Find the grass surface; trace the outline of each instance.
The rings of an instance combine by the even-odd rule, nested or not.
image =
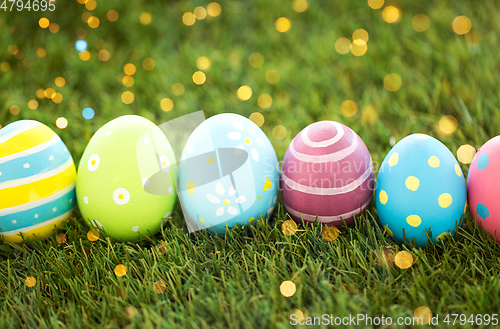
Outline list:
[[[23,119],[37,119],[59,132],[77,164],[92,134],[103,124],[122,114],[139,114],[158,124],[196,110],[204,110],[207,116],[229,111],[247,116],[259,110],[266,118],[263,128],[281,160],[291,140],[304,126],[319,120],[337,120],[353,128],[365,142],[376,164],[381,162],[391,147],[391,136],[396,142],[410,133],[423,132],[439,138],[454,154],[460,145],[468,143],[477,148],[499,132],[500,23],[494,1],[386,2],[398,6],[403,14],[398,24],[389,24],[364,1],[311,1],[307,12],[295,13],[290,1],[221,1],[222,15],[199,21],[189,28],[182,23],[182,14],[208,2],[100,1],[92,14],[100,18],[100,27],[92,29],[80,19],[85,7],[73,1],[57,1],[55,13],[0,12],[0,62],[9,62],[11,69],[0,73],[0,125]],[[434,315],[499,313],[500,305],[500,250],[467,215],[455,237],[443,245],[421,249],[395,243],[377,224],[375,208],[353,228],[345,229],[334,243],[321,239],[321,226],[305,227],[290,238],[282,233],[281,224],[287,217],[280,206],[271,222],[259,222],[256,227],[238,228],[221,238],[202,232],[188,235],[179,206],[158,236],[122,245],[104,237],[93,243],[86,239],[88,228],[82,224],[78,214],[66,227],[67,242],[58,245],[54,236],[45,241],[15,245],[0,243],[0,327],[67,327],[98,326],[231,328],[236,327],[287,327],[291,309],[299,309],[307,316],[365,314],[373,316],[411,316],[418,306],[428,306]],[[341,37],[349,38],[358,27],[369,31],[368,51],[361,57],[337,54],[334,42]],[[26,105],[38,89],[52,87],[65,98],[59,105],[42,98],[36,111]],[[204,85],[195,85],[191,79],[199,56],[207,56],[212,62]],[[78,27],[86,29],[91,60],[81,61],[74,47]],[[392,252],[410,250],[416,263],[405,271],[391,265]],[[453,33],[451,23],[457,15],[465,15],[472,20],[472,31],[463,37]],[[127,89],[117,80],[125,63],[136,64],[135,84]],[[412,29],[411,20],[418,12],[428,14],[431,24],[428,30],[419,34]],[[456,117],[459,126],[453,134],[445,135],[437,125],[444,114]],[[397,73],[402,79],[402,88],[389,93],[382,82],[388,73]],[[356,100],[360,111],[348,118],[339,111],[343,100]],[[284,280],[294,280],[298,290],[292,298],[282,297],[279,287]],[[273,22],[282,15],[291,19],[292,27],[287,33],[277,33]],[[42,15],[59,24],[61,30],[54,34],[37,26]],[[245,103],[237,99],[236,91],[242,85],[250,85],[254,95]],[[257,99],[260,93],[269,93],[274,100],[271,108],[259,109]],[[249,66],[248,57],[258,51],[266,59],[260,68]],[[286,126],[288,136],[278,141],[271,134],[276,124]],[[269,68],[280,72],[280,82],[271,85],[264,77]],[[173,111],[162,112],[159,101],[167,96],[175,102]],[[133,104],[125,105],[119,97],[128,89],[136,95]],[[148,56],[156,60],[155,70],[145,71],[140,63]],[[89,105],[96,111],[96,118],[86,121],[80,111]],[[108,9],[116,9],[121,16],[115,24],[105,20]],[[139,21],[140,12],[151,12],[152,24],[143,26]],[[68,118],[69,126],[62,131],[54,123],[59,115]],[[8,53],[8,45],[16,45],[24,54],[21,60]],[[127,276],[117,277],[113,272],[117,264],[127,265]],[[171,86],[178,81],[186,87],[183,95],[174,95]],[[161,279],[167,286],[162,294],[154,293],[153,284]],[[111,52],[110,61],[101,62],[97,55],[102,48]],[[60,75],[66,79],[65,87],[56,87],[53,80]],[[33,289],[24,285],[28,275],[38,280]],[[46,58],[35,56],[39,46],[47,50]],[[12,116],[11,105],[19,105],[20,113]]]

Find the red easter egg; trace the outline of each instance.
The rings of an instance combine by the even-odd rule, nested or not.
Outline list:
[[[469,170],[467,186],[468,200],[469,206],[472,216],[484,230],[488,231],[491,237],[495,237],[496,230],[496,241],[500,243],[500,204],[498,201],[498,196],[500,192],[500,187],[498,184],[500,177],[500,135],[486,142],[477,152],[470,166]]]
[[[307,222],[313,222],[317,219],[321,223],[328,225],[339,226],[343,224],[342,219],[349,225],[354,224],[354,216],[360,215],[370,203],[372,197],[374,185],[374,177],[372,161],[369,151],[360,137],[350,128],[340,123],[332,121],[321,121],[310,125],[303,129],[291,142],[286,152],[282,167],[281,185],[283,198],[286,210],[295,221],[302,222],[301,217]]]

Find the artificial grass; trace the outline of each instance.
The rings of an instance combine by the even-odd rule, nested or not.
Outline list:
[[[460,145],[468,143],[477,148],[500,131],[498,64],[500,60],[498,37],[500,30],[494,1],[386,2],[401,8],[401,21],[390,25],[364,1],[309,1],[309,10],[296,14],[289,1],[272,2],[260,0],[221,2],[222,15],[196,22],[191,28],[182,24],[182,14],[208,2],[141,2],[99,1],[92,14],[100,18],[101,25],[93,30],[79,18],[86,8],[75,1],[57,1],[55,13],[0,12],[0,62],[10,62],[11,70],[0,73],[0,125],[23,119],[36,119],[52,127],[66,143],[77,164],[91,135],[107,121],[124,114],[139,114],[158,124],[201,108],[208,116],[229,111],[247,116],[259,110],[266,120],[262,130],[270,137],[280,160],[292,138],[305,126],[318,120],[335,120],[350,126],[365,141],[375,163],[380,163],[391,147],[391,136],[396,142],[410,133],[421,132],[438,137],[454,154]],[[320,234],[321,226],[305,227],[290,238],[281,232],[281,223],[288,218],[280,205],[270,222],[259,221],[256,227],[238,228],[220,238],[203,231],[188,235],[179,206],[158,235],[136,243],[120,244],[103,237],[94,243],[86,239],[88,228],[82,224],[79,214],[66,225],[67,243],[58,244],[53,236],[45,241],[15,245],[0,243],[0,327],[179,327],[218,328],[241,327],[288,327],[291,309],[299,309],[307,316],[362,314],[411,317],[418,306],[428,306],[434,315],[498,313],[500,308],[499,245],[487,238],[468,215],[455,237],[441,245],[422,249],[396,243],[378,226],[374,205],[354,228],[345,229],[335,242],[325,242]],[[360,57],[337,54],[334,42],[341,37],[349,37],[358,27],[367,30],[370,37],[366,54]],[[38,99],[39,107],[30,111],[27,104],[38,88],[54,88],[64,96],[63,102],[55,105],[50,99]],[[197,57],[206,56],[212,61],[205,84],[198,86],[191,81]],[[91,60],[83,62],[74,47],[78,27],[86,29]],[[391,265],[392,251],[410,250],[416,263],[405,271]],[[473,30],[463,37],[451,30],[451,21],[460,14],[471,18]],[[127,62],[136,64],[135,85],[127,89],[117,79]],[[424,12],[432,21],[428,30],[419,34],[410,27],[413,15]],[[453,115],[459,123],[455,132],[446,136],[437,126],[443,115]],[[404,82],[397,92],[388,92],[382,81],[388,73],[398,73]],[[339,106],[349,98],[357,102],[360,110],[352,117],[343,117]],[[298,289],[293,297],[282,297],[279,288],[283,280],[294,280]],[[286,34],[275,31],[274,21],[282,15],[290,18],[293,27]],[[61,30],[54,34],[37,26],[42,15],[59,24]],[[235,96],[240,85],[250,85],[254,94],[244,103]],[[271,108],[258,108],[257,95],[268,92],[274,100]],[[264,64],[257,69],[250,66],[247,58],[256,51],[264,55]],[[268,69],[276,69],[280,74],[279,83],[269,84],[264,77]],[[174,110],[163,113],[159,103],[165,96],[174,100]],[[271,129],[282,124],[289,134],[283,139],[274,139]],[[128,89],[136,95],[133,104],[125,105],[119,96]],[[95,118],[87,122],[80,112],[89,105],[97,112]],[[153,71],[143,70],[141,61],[151,56],[157,64]],[[154,19],[150,25],[141,25],[138,14],[149,11]],[[115,24],[105,19],[108,9],[116,9],[121,15]],[[6,50],[12,44],[24,52],[24,58],[17,59]],[[186,87],[183,95],[174,95],[170,87],[177,81]],[[157,295],[152,284],[160,279],[166,283],[166,291]],[[67,118],[70,124],[62,131],[54,123],[59,115]],[[113,273],[117,264],[127,265],[128,273],[122,278]],[[102,63],[96,55],[101,48],[110,51],[110,60]],[[31,289],[24,283],[27,276],[34,276],[38,283]],[[56,87],[53,80],[60,75],[66,79],[65,87]],[[16,116],[9,112],[10,105],[18,105],[22,111]],[[36,48],[46,48],[47,57],[37,58]]]

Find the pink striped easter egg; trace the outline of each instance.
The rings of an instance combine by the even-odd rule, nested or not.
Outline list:
[[[341,226],[344,220],[347,225],[353,225],[355,216],[360,215],[370,203],[372,197],[374,185],[374,177],[372,161],[369,151],[360,137],[350,128],[340,123],[332,121],[320,121],[312,124],[303,129],[291,142],[286,152],[282,167],[281,185],[283,198],[286,210],[295,221],[313,222],[317,219],[321,223],[333,226]]]

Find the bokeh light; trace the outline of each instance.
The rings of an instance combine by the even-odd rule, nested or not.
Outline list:
[[[272,98],[269,94],[265,93],[261,93],[263,94],[260,94],[257,100],[258,106],[264,109],[271,107],[271,106],[273,102]]]
[[[413,29],[417,32],[423,32],[427,30],[429,28],[430,24],[430,20],[428,16],[425,14],[421,13],[414,16],[411,22]]]
[[[449,115],[445,115],[439,120],[438,125],[439,128],[442,133],[446,135],[450,135],[455,132],[458,127],[458,123],[457,119],[453,116]]]
[[[134,101],[135,97],[133,93],[129,91],[126,91],[122,93],[121,98],[122,102],[126,104],[130,104]]]
[[[300,13],[305,12],[308,8],[309,4],[308,4],[307,0],[294,0],[292,4],[292,8],[297,12]]]
[[[2,62],[0,65],[0,70],[2,70],[4,72],[8,72],[11,68],[11,67],[10,63],[6,62]]]
[[[9,45],[7,48],[7,49],[9,53],[9,54],[14,55],[18,52],[18,47],[15,45]]]
[[[470,31],[472,24],[471,26],[471,21],[468,17],[464,16],[458,16],[453,20],[452,24],[452,28],[455,33],[459,35],[463,35],[468,33]]]
[[[185,90],[183,84],[177,82],[173,84],[171,89],[173,94],[177,96],[179,96],[183,94]]]
[[[399,9],[393,6],[388,6],[384,8],[382,12],[382,17],[385,22],[393,24],[398,22],[400,18],[400,13]]]
[[[16,52],[14,56],[15,58],[19,60],[23,58],[24,56],[24,52],[21,50],[20,50]]]
[[[78,39],[84,39],[87,35],[87,34],[86,30],[82,28],[78,28],[75,33]]]
[[[94,16],[92,16],[88,19],[87,24],[92,28],[96,28],[100,25],[100,21],[98,17]]]
[[[112,9],[107,12],[106,17],[110,22],[116,22],[119,18],[119,14],[116,10]]]
[[[76,50],[80,52],[86,50],[87,48],[87,42],[84,40],[78,40],[75,42],[75,46]]]
[[[167,287],[165,282],[163,280],[159,280],[155,282],[154,281],[153,287],[153,291],[158,294],[165,292]]]
[[[126,87],[132,87],[134,84],[134,78],[132,76],[126,75],[122,78],[122,84]]]
[[[279,17],[275,22],[275,27],[277,31],[283,33],[288,31],[291,27],[291,22],[288,18],[284,17]]]
[[[37,47],[36,53],[37,57],[42,58],[44,58],[45,57],[47,53],[45,49],[41,47],[39,47],[38,49]]]
[[[367,49],[367,45],[366,42],[360,39],[355,39],[350,45],[350,49],[351,53],[355,56],[362,56],[366,53]]]
[[[468,144],[464,144],[466,145],[461,145],[457,150],[457,160],[464,164],[470,164],[472,161],[476,153],[476,149],[472,146]]]
[[[211,62],[209,58],[204,56],[200,56],[196,61],[196,66],[197,66],[199,70],[206,70],[210,68],[211,64]]]
[[[192,26],[196,21],[196,19],[193,13],[189,12],[187,12],[183,14],[182,19],[183,23],[187,26]]]
[[[355,115],[358,111],[358,105],[355,101],[351,100],[346,100],[341,104],[341,108],[340,109],[342,114],[346,117],[351,117]]]
[[[9,112],[13,115],[18,115],[20,112],[20,107],[17,105],[12,105],[11,107],[10,105]]]
[[[56,119],[56,124],[57,128],[61,129],[65,129],[68,125],[68,120],[64,117],[60,117]]]
[[[56,92],[53,88],[47,88],[46,90],[45,88],[44,94],[46,98],[51,99],[55,96]]]
[[[152,15],[150,13],[146,12],[142,12],[139,16],[139,20],[141,24],[145,25],[149,25],[152,21]]]
[[[352,38],[354,41],[360,39],[358,40],[362,40],[365,43],[367,43],[369,39],[369,35],[367,31],[363,29],[359,29],[355,30],[352,36]]]
[[[161,109],[166,112],[171,111],[174,107],[174,101],[169,98],[163,98],[160,103]]]
[[[101,49],[98,54],[98,57],[100,61],[105,62],[109,60],[110,59],[110,55],[109,51],[105,50],[106,49]]]
[[[126,63],[123,68],[123,72],[127,75],[133,76],[136,72],[136,67],[135,65],[131,63]]]
[[[252,94],[252,90],[248,85],[244,85],[240,87],[239,87],[236,94],[238,99],[241,101],[245,101],[251,98]]]
[[[281,228],[284,235],[289,236],[290,236],[294,235],[297,231],[297,224],[295,221],[291,220],[285,220],[283,223]]]
[[[253,53],[249,56],[249,63],[253,68],[257,68],[263,65],[264,61],[264,59],[263,55],[257,52]]]
[[[79,52],[79,58],[83,61],[88,61],[90,59],[91,55],[89,51],[85,50]]]
[[[30,288],[35,286],[36,284],[36,278],[32,276],[28,276],[25,280],[25,285]]]
[[[94,242],[98,240],[100,235],[98,231],[94,229],[92,229],[87,232],[87,239],[92,242]]]
[[[221,6],[216,2],[212,2],[207,5],[207,12],[209,16],[216,17],[220,15],[221,13]]]
[[[60,28],[58,24],[56,23],[50,23],[49,26],[49,31],[52,33],[56,33],[58,32]]]
[[[61,93],[57,93],[57,91],[54,96],[53,96],[51,100],[56,104],[60,104],[63,100],[63,95]]]
[[[395,262],[396,266],[402,269],[407,269],[411,267],[413,265],[414,261],[413,257],[411,253],[407,251],[400,251],[395,255],[394,260],[394,264]]]
[[[280,293],[285,297],[292,297],[295,293],[296,291],[296,287],[295,283],[289,280],[285,281],[283,281],[280,286]]]
[[[421,325],[428,325],[431,320],[433,316],[431,311],[428,307],[424,306],[421,306],[416,308],[413,315],[414,317],[413,319],[417,318],[418,320],[418,324]]]
[[[378,112],[376,108],[372,105],[368,105],[364,107],[363,108],[361,112],[361,119],[362,121],[367,123],[370,124],[374,123],[378,117]]]
[[[194,83],[198,85],[202,85],[206,80],[206,74],[201,71],[197,71],[192,75],[192,79]]]
[[[368,4],[370,8],[375,9],[380,9],[384,4],[384,0],[368,0]]]
[[[59,77],[55,78],[55,85],[58,87],[63,87],[65,85],[66,81],[63,77]]]
[[[41,88],[39,88],[38,90],[37,88],[35,95],[36,93],[36,97],[39,99],[41,99],[45,98],[45,90]]]
[[[90,119],[94,118],[95,113],[93,109],[89,107],[87,107],[82,110],[82,116],[87,120],[92,120]]]
[[[265,74],[265,78],[267,82],[271,84],[275,84],[279,82],[280,80],[280,74],[277,70],[273,69],[269,69]]]
[[[334,241],[338,238],[340,233],[337,227],[333,226],[333,227],[328,226],[324,226],[322,229],[322,237],[325,241],[329,242],[333,242]]]
[[[39,25],[41,28],[45,28],[49,27],[50,21],[45,17],[43,17],[39,19]]]
[[[97,2],[94,0],[86,0],[85,2],[85,6],[87,10],[94,10],[97,6]]]
[[[204,7],[200,6],[199,6],[195,8],[193,12],[194,15],[197,20],[201,20],[205,19],[207,15],[207,11]]]
[[[120,264],[115,267],[114,272],[116,276],[121,277],[125,276],[127,272],[127,267],[125,265],[121,264]]]
[[[272,135],[276,140],[280,140],[284,139],[287,135],[287,129],[282,125],[276,125],[272,130]]]
[[[257,126],[262,127],[265,122],[265,120],[264,115],[259,112],[253,112],[249,117],[249,119],[257,125]]]
[[[82,13],[81,17],[83,22],[86,23],[88,23],[88,20],[91,19],[89,18],[93,16],[92,13],[88,12],[83,12],[85,13]]]
[[[391,74],[387,74],[383,81],[384,86],[388,91],[393,92],[394,92],[400,89],[402,85],[402,80],[400,76],[396,73],[389,73]]]

